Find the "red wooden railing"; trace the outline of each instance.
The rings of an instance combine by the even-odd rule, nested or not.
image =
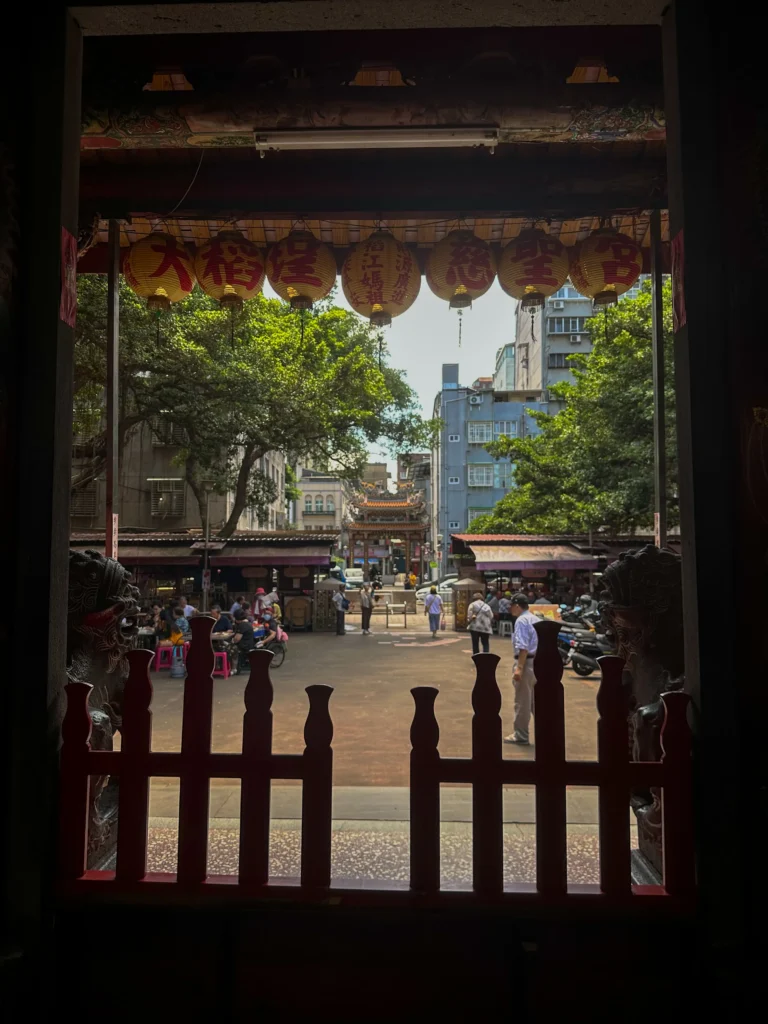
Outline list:
[[[310,685],[303,754],[279,755],[272,753],[272,690],[269,652],[253,652],[246,690],[242,753],[211,752],[213,682],[212,619],[198,616],[191,621],[193,639],[188,656],[180,752],[151,751],[151,652],[137,650],[129,653],[130,671],[125,688],[121,751],[96,751],[89,748],[88,685],[75,683],[67,687],[68,706],[63,724],[60,871],[63,890],[71,895],[97,891],[129,896],[151,884],[152,900],[163,901],[171,890],[186,897],[225,891],[261,897],[351,892],[355,882],[331,887],[332,793],[332,724],[329,712],[330,686]],[[686,718],[688,698],[680,693],[665,694],[664,757],[661,762],[630,763],[627,742],[627,711],[621,680],[623,661],[612,656],[601,659],[602,681],[598,696],[598,761],[566,761],[562,667],[556,644],[557,622],[538,623],[540,642],[536,662],[536,760],[527,761],[502,758],[501,696],[495,675],[499,657],[487,653],[474,656],[477,677],[473,692],[472,757],[443,759],[438,752],[439,730],[434,709],[439,690],[429,686],[412,689],[416,709],[411,730],[411,880],[405,892],[424,900],[456,896],[440,892],[440,783],[473,785],[473,898],[484,903],[534,896],[545,902],[569,900],[566,857],[566,785],[599,787],[600,886],[579,888],[578,898],[639,905],[638,896],[666,894],[688,905],[695,887],[692,812],[690,738]],[[537,883],[505,890],[503,882],[503,785],[535,785]],[[301,876],[292,886],[269,883],[270,786],[273,779],[303,782]],[[662,788],[664,873],[663,886],[632,886],[630,870],[629,789]],[[235,878],[207,875],[209,787],[212,778],[241,779],[239,875]],[[147,875],[149,788],[151,777],[180,778],[177,874]],[[117,775],[120,781],[116,870],[86,871],[89,776]],[[398,885],[366,883],[367,898],[397,899]]]

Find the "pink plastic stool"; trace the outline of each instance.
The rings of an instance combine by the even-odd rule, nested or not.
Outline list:
[[[163,669],[169,669],[172,667],[173,651],[173,647],[169,645],[158,645],[155,652],[155,656],[153,668],[154,671],[159,671]]]
[[[216,651],[214,654],[214,664],[213,677],[219,676],[225,678],[229,678],[230,672],[230,667],[228,655],[226,651]]]
[[[185,641],[183,644],[183,659],[184,663],[186,663],[188,652],[190,645],[190,641]]]

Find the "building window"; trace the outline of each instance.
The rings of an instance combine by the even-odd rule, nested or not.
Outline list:
[[[512,420],[510,421],[496,421],[494,424],[494,439],[497,439],[501,437],[517,437],[517,421]]]
[[[326,511],[331,513],[335,513],[335,504],[333,496],[328,495],[326,499]]]
[[[492,508],[474,508],[468,510],[468,526],[476,519],[482,516],[488,515],[492,512]]]
[[[156,478],[150,480],[151,488],[151,515],[161,517],[179,517],[185,515],[186,484],[182,478]]]
[[[491,463],[468,466],[468,486],[473,487],[492,487],[494,479],[494,465]]]
[[[553,369],[567,369],[569,365],[568,361],[569,357],[567,353],[548,353],[548,368]]]
[[[449,521],[448,526],[448,530],[455,530],[460,529],[461,525],[459,521]]]
[[[186,442],[186,436],[183,428],[160,416],[155,416],[150,421],[150,425],[152,436],[152,446],[183,446]]]
[[[311,495],[307,495],[305,498],[305,512],[311,513],[313,509],[313,500]]]
[[[549,325],[548,330],[550,334],[573,333],[579,333],[585,331],[586,317],[551,317],[548,321]]]
[[[448,479],[448,483],[452,485],[455,485],[460,483],[460,478],[457,476],[449,476]]]
[[[315,512],[323,512],[324,508],[323,503],[323,498],[320,494],[315,499]]]
[[[484,444],[493,441],[493,425],[491,421],[470,421],[468,424],[468,443]]]
[[[448,437],[448,441],[451,442],[460,442],[461,438],[461,434],[449,434]]]
[[[97,488],[95,481],[80,489],[71,497],[70,513],[72,516],[89,517],[94,517],[97,512]]]
[[[509,462],[499,462],[494,465],[494,488],[509,489],[512,485],[512,478],[513,464]]]
[[[565,285],[550,297],[556,299],[575,298],[584,298],[576,290],[576,289],[569,285]]]

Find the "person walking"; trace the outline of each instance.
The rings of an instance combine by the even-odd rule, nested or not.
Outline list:
[[[443,609],[443,604],[442,599],[438,593],[436,587],[432,586],[429,593],[425,599],[425,615],[428,615],[430,628],[433,638],[436,638],[440,625]]]
[[[371,591],[368,584],[364,584],[360,594],[360,601],[362,621],[362,631],[363,635],[371,635],[370,624],[373,606]]]
[[[515,692],[515,708],[514,731],[510,736],[504,738],[504,742],[525,746],[530,745],[529,731],[531,717],[533,710],[535,678],[534,669],[534,660],[538,645],[538,635],[533,625],[539,620],[530,610],[526,594],[518,593],[511,598],[510,610],[515,619],[515,625],[512,641],[516,660],[513,672],[513,684]]]
[[[345,614],[346,610],[349,606],[349,601],[344,597],[345,584],[340,584],[339,590],[334,593],[332,597],[332,601],[336,609],[336,634],[342,636],[346,635],[345,626]]]
[[[468,609],[468,627],[472,641],[472,654],[478,654],[481,642],[484,654],[489,652],[489,644],[493,626],[493,611],[483,598],[482,593],[478,591],[473,594],[473,600]]]

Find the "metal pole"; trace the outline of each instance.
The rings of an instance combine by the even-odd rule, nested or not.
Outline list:
[[[204,569],[202,595],[202,611],[206,612],[208,609],[209,587],[205,586],[206,575],[209,569],[209,550],[210,528],[210,490],[206,488],[206,517],[205,528],[204,551]]]
[[[651,249],[652,300],[653,382],[654,406],[654,471],[655,493],[655,539],[658,547],[665,547],[667,539],[667,511],[665,431],[665,372],[663,318],[663,297],[661,231],[661,212],[657,209],[651,212],[650,225]]]
[[[107,328],[106,421],[106,490],[105,555],[112,558],[118,558],[118,495],[119,473],[118,426],[119,391],[119,285],[120,263],[120,226],[117,220],[111,219],[108,226],[108,283]]]

